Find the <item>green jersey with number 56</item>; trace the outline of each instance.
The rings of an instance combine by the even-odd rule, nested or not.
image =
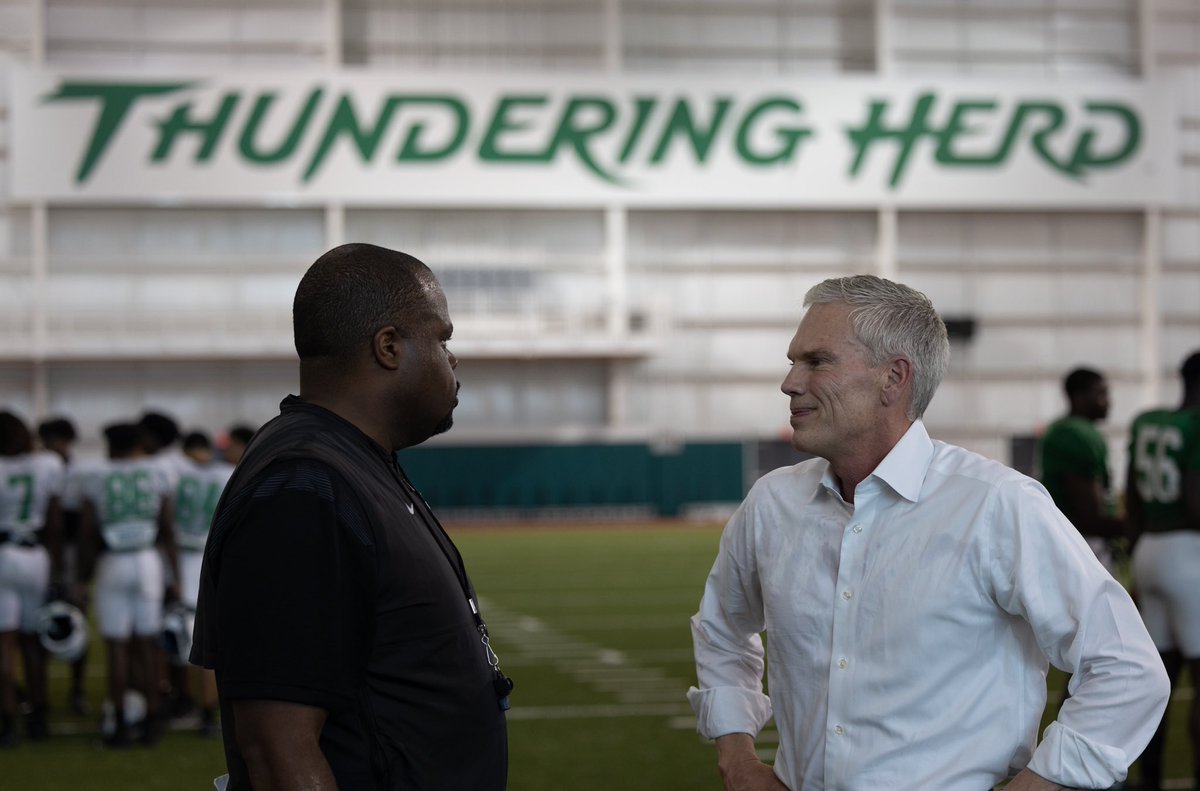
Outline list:
[[[1143,504],[1145,528],[1148,532],[1163,532],[1183,528],[1187,522],[1183,496],[1184,477],[1187,472],[1200,469],[1200,409],[1152,410],[1138,416],[1132,425],[1129,457],[1134,481]]]

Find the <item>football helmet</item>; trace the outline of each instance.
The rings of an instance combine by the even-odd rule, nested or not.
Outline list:
[[[163,614],[162,648],[175,666],[187,666],[190,654],[195,615],[194,611],[180,604],[175,604],[166,608]]]
[[[37,611],[36,628],[39,642],[51,656],[66,662],[73,662],[79,659],[86,650],[89,638],[88,624],[82,611],[77,607],[64,600],[55,600],[44,605]]]

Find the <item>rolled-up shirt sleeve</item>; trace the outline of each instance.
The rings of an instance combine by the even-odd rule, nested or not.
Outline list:
[[[1077,531],[1055,507],[1041,485],[1029,480],[1000,493],[996,524],[1010,526],[1009,540],[1000,540],[993,565],[997,599],[1004,609],[1028,622],[1043,653],[1054,666],[1071,674],[1068,697],[1034,753],[1027,768],[1045,778],[1071,788],[1105,789],[1125,779],[1127,768],[1150,740],[1166,708],[1170,687],[1163,665],[1134,605],[1124,588],[1101,566]]]
[[[697,716],[697,729],[701,736],[710,739],[733,733],[756,735],[772,716],[771,702],[763,691],[764,651],[761,636],[764,626],[762,598],[754,563],[750,508],[744,503],[730,520],[723,533],[717,558],[708,578],[698,612],[691,619],[698,685],[688,690],[688,698]]]

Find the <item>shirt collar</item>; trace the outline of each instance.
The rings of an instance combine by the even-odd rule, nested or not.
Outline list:
[[[912,502],[917,502],[933,455],[933,445],[922,420],[916,420],[888,454],[873,471],[872,475],[882,480],[901,496]]]
[[[875,469],[868,478],[877,478],[885,483],[899,495],[912,502],[917,502],[933,453],[933,444],[922,421],[917,419]],[[820,485],[814,488],[812,499],[824,488],[840,496],[840,485],[827,461]]]
[[[290,394],[280,404],[280,412],[303,412],[313,416],[327,423],[328,427],[338,432],[351,441],[360,443],[369,447],[370,451],[389,464],[398,461],[394,455],[355,425],[340,415],[328,409],[304,400],[298,396]]]

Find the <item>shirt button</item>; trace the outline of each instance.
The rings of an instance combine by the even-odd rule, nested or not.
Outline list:
[[[840,735],[844,735],[845,731],[842,725],[837,725],[834,729],[835,734]]]
[[[857,534],[861,533],[863,529],[861,525],[856,524],[852,527],[853,533]]]
[[[852,591],[847,590],[842,593],[842,597],[846,600],[852,599],[853,595]]]
[[[845,658],[841,658],[838,663],[838,668],[844,669],[848,667],[848,660]]]

